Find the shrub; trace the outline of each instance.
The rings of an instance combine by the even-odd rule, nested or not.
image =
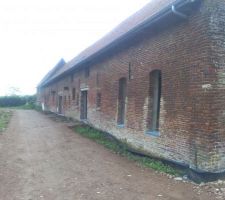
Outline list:
[[[31,96],[4,96],[0,97],[0,107],[13,107],[22,106],[26,104],[31,106],[35,104],[36,97],[33,95]]]

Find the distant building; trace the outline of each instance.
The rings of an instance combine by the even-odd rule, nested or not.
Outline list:
[[[123,22],[108,34],[100,40],[67,63],[60,62],[45,78],[38,86],[38,99],[43,108],[66,116],[85,121],[97,128],[106,131],[120,139],[125,140],[136,148],[141,150],[150,155],[187,165],[196,171],[217,173],[225,171],[225,0],[153,0],[142,9]]]

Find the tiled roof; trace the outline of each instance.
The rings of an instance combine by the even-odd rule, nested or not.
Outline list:
[[[44,85],[45,85],[46,81],[47,83],[49,79],[50,80],[53,75],[59,71],[60,68],[61,70],[66,63],[64,59],[62,57],[57,64],[48,72],[40,82],[38,85],[38,87],[40,87]]]
[[[90,59],[94,56],[101,53],[101,51],[102,51],[120,39],[127,36],[130,32],[136,29],[142,25],[147,21],[152,19],[153,17],[157,15],[163,10],[171,7],[172,4],[175,4],[181,2],[192,2],[192,0],[152,0],[147,5],[137,12],[124,21],[115,28],[101,39],[83,51],[78,55],[58,70],[50,77],[49,78],[47,82],[50,82],[59,77],[63,75],[69,71],[76,68],[82,64],[89,59]]]

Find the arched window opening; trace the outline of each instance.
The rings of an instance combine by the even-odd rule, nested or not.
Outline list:
[[[159,131],[159,127],[160,109],[161,91],[161,71],[159,70],[155,70],[150,73],[149,80],[150,87],[149,92],[149,118],[149,127],[148,127],[150,132],[157,132]]]

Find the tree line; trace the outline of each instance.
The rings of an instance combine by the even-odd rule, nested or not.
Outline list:
[[[11,96],[0,96],[0,107],[15,107],[27,105],[31,106],[35,106],[36,99],[36,95],[27,95],[23,96],[13,95]]]

